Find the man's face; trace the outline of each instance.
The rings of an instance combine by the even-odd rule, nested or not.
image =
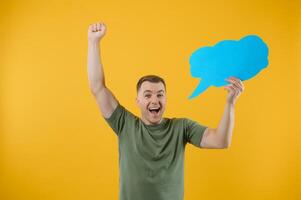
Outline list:
[[[162,117],[165,110],[166,100],[166,93],[163,82],[155,83],[153,83],[148,81],[144,81],[141,85],[141,86],[138,92],[136,100],[137,104],[140,108],[142,121],[146,124],[157,124],[161,122]]]

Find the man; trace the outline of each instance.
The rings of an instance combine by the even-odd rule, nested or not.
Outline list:
[[[141,118],[136,116],[122,106],[105,84],[104,74],[100,56],[100,49],[99,45],[101,38],[105,35],[106,27],[103,23],[90,24],[88,31],[88,75],[91,92],[95,97],[101,113],[105,120],[111,127],[118,137],[119,145],[119,168],[120,172],[119,187],[119,200],[182,200],[184,195],[184,152],[186,143],[190,143],[199,148],[221,149],[228,148],[230,145],[234,121],[234,107],[237,99],[243,90],[243,85],[241,81],[233,77],[228,79],[230,83],[226,88],[228,92],[226,104],[223,116],[219,125],[217,128],[209,128],[187,118],[163,118],[166,102],[166,85],[163,79],[155,75],[150,75],[142,77],[137,84],[137,95],[136,102],[141,111]]]

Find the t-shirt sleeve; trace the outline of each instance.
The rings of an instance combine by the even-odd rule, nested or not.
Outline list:
[[[202,148],[200,145],[201,141],[202,138],[205,130],[206,130],[207,126],[202,125],[195,121],[185,118],[186,129],[185,127],[186,138],[187,142],[192,144],[193,145],[197,147]]]
[[[125,125],[127,119],[129,115],[129,111],[127,111],[118,101],[118,105],[117,106],[109,118],[104,118],[106,121],[116,134],[117,135],[119,136],[123,129]]]

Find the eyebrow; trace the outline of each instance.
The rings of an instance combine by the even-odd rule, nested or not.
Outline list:
[[[147,92],[153,92],[150,90],[145,90],[143,93],[143,94]],[[164,90],[159,90],[157,93],[163,92],[164,94]]]

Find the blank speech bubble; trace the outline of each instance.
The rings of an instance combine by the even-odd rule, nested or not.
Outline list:
[[[220,87],[230,84],[225,79],[231,76],[238,78],[243,81],[252,78],[262,70],[268,66],[268,47],[260,37],[255,35],[248,35],[237,41],[233,40],[222,40],[212,47],[208,46],[197,49],[190,57],[190,68],[191,76],[201,79],[199,84],[189,98],[192,99],[205,91],[208,87],[213,86]]]

